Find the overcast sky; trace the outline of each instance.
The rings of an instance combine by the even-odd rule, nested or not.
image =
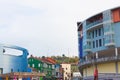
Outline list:
[[[20,46],[25,48],[28,49],[29,53],[34,55],[35,56],[47,56],[60,55],[64,54],[67,56],[78,56],[78,42],[77,37],[78,39],[77,32],[77,24],[75,24],[79,21],[82,21],[91,16],[98,13],[111,8],[118,7],[120,4],[120,0],[0,0],[0,43],[5,44],[10,44]]]

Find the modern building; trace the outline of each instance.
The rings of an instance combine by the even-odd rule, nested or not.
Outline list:
[[[3,45],[1,45],[0,50],[0,62],[1,60],[0,64],[0,68],[1,74],[3,74],[11,72],[27,72],[28,67],[27,66],[27,55],[29,54],[27,50],[23,48],[15,46]],[[6,51],[5,47],[6,48],[10,48],[19,50],[23,51],[23,55],[21,56],[13,56],[11,52],[11,56],[9,53],[8,55],[3,53],[7,52]]]
[[[71,80],[71,64],[66,63],[62,63],[61,65],[63,69],[63,80]]]
[[[26,80],[30,79],[34,76],[42,76],[42,74],[34,74],[32,73],[30,68],[28,68],[28,64],[27,57],[29,53],[28,53],[27,49],[20,47],[11,45],[1,44],[0,45],[0,79],[7,79],[5,80],[12,79],[21,79],[19,80],[23,79]],[[6,50],[8,49],[12,49],[17,50],[22,52],[22,54],[20,55],[13,55],[11,51],[11,54],[9,51],[9,54],[6,54]]]
[[[98,77],[99,80],[119,80],[120,78],[120,7],[115,7],[117,8],[109,9],[107,10],[94,15],[83,21],[77,23],[78,28],[78,32],[79,48],[79,59],[80,57],[79,65],[79,69],[81,73],[83,76],[83,80],[95,80],[92,78],[97,77]]]

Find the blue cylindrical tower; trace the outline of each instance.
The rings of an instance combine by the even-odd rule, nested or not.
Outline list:
[[[27,49],[21,47],[10,45],[5,45],[1,44],[0,47],[0,74],[2,74],[14,72],[27,72],[28,66],[27,57],[29,53],[28,53]],[[6,48],[19,50],[22,51],[22,55],[16,56],[17,55],[4,54]]]

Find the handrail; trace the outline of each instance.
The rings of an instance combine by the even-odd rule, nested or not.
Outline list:
[[[95,21],[87,25],[87,28],[89,28],[95,25],[103,22],[103,19],[102,19]]]
[[[78,65],[80,66],[83,66],[92,64],[96,63],[105,62],[111,61],[120,60],[120,57],[114,56],[112,57],[106,57],[95,59],[85,61],[81,62],[80,61]]]

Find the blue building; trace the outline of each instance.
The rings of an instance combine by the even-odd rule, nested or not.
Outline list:
[[[31,78],[32,80],[32,77],[36,77],[39,76],[37,77],[43,76],[43,74],[37,73],[33,73],[31,69],[29,67],[28,69],[28,64],[27,57],[29,54],[27,50],[27,49],[20,47],[11,45],[7,45],[1,44],[0,47],[0,79],[7,79],[5,80],[12,79],[16,80],[18,79],[29,80]],[[14,49],[22,52],[22,54],[20,55],[12,55],[12,53],[8,54],[5,54],[6,50],[7,49]]]
[[[21,47],[9,45],[1,45],[0,48],[0,70],[1,74],[4,74],[12,72],[27,72],[28,68],[27,57],[29,53],[28,53],[27,49],[25,49]],[[19,56],[12,55],[8,54],[4,54],[6,48],[9,48],[19,50],[23,52],[23,54]]]
[[[120,77],[120,7],[115,7],[117,8],[109,9],[100,13],[96,14],[81,22],[78,22],[77,24],[78,28],[78,32],[79,50],[79,59],[80,57],[79,65],[79,69],[82,75],[84,80],[94,80],[93,78],[97,77],[100,80],[118,80]]]

